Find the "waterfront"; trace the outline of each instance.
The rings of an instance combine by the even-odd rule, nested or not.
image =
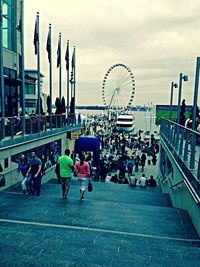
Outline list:
[[[155,119],[153,115],[152,117],[152,121],[151,121],[149,112],[139,111],[134,111],[133,113],[135,117],[135,129],[138,130],[149,131],[153,132],[155,131],[159,132],[160,125],[155,125]],[[77,110],[77,112],[86,115],[93,115],[97,114],[98,115],[103,114],[103,111],[101,110],[88,110],[84,109],[86,110]],[[150,120],[151,122],[150,124]]]

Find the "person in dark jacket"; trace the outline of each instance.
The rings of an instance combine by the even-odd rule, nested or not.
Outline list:
[[[151,187],[156,187],[157,186],[156,181],[153,177],[153,175],[151,175],[149,180],[147,181],[147,185]]]
[[[42,161],[36,156],[36,152],[34,150],[31,154],[32,158],[30,162],[30,167],[28,171],[27,172],[26,176],[29,177],[28,181],[27,183],[30,189],[30,193],[31,193],[37,196],[40,196],[41,181],[42,177]],[[33,188],[32,185],[32,181],[33,183]]]

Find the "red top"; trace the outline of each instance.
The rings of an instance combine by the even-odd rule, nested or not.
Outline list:
[[[82,178],[90,177],[90,167],[88,163],[89,162],[84,162],[82,166],[80,163],[81,162],[76,162],[74,169],[74,170],[77,174],[77,177]]]

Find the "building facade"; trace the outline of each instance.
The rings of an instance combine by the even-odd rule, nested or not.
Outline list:
[[[5,105],[5,116],[17,115],[18,111],[19,104],[20,98],[20,86],[21,82],[20,78],[21,46],[21,39],[20,41],[21,36],[20,31],[20,0],[2,0],[2,34],[3,56],[3,63],[4,83],[4,87],[5,99],[4,97]],[[0,117],[1,115],[1,109],[0,111]],[[0,94],[2,94],[1,89]]]
[[[25,70],[25,109],[26,113],[30,115],[33,111],[35,113],[37,112],[37,108],[38,90],[38,75],[37,70]],[[41,91],[40,93],[40,97],[42,102],[42,110],[45,114],[47,111],[47,95]],[[40,88],[42,91],[43,80],[44,76],[41,72],[40,74]]]
[[[4,79],[4,100],[5,116],[8,117],[19,115],[22,105],[22,94],[21,96],[22,90],[22,53],[21,26],[21,0],[1,0],[2,4],[1,8],[2,12],[2,47],[3,45],[2,59]],[[26,70],[25,73],[25,112],[29,114],[33,109],[36,113],[37,107],[38,92],[37,89],[37,70]],[[0,87],[0,117],[2,117],[2,91]],[[46,98],[45,94],[41,92],[42,103]],[[46,103],[43,103],[43,108],[46,108]],[[41,73],[41,86],[42,84],[42,79],[43,75]]]

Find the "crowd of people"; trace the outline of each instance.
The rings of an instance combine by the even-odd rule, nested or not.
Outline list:
[[[128,184],[133,187],[137,185],[143,187],[150,186],[152,187],[157,186],[153,174],[146,178],[145,171],[147,165],[156,165],[158,153],[159,153],[159,140],[154,132],[150,137],[146,138],[142,130],[131,132],[124,132],[120,133],[116,131],[114,119],[103,116],[95,116],[91,116],[85,124],[85,129],[83,134],[86,136],[92,135],[99,139],[100,143],[100,157],[98,165],[96,167],[92,166],[92,153],[89,151],[79,155],[71,155],[69,149],[66,148],[65,155],[61,156],[57,155],[56,160],[52,161],[49,153],[44,160],[44,155],[37,156],[35,150],[31,154],[31,159],[28,160],[26,154],[22,154],[18,165],[16,179],[18,179],[20,172],[23,178],[22,183],[22,190],[23,194],[32,194],[38,196],[40,195],[41,179],[46,170],[53,166],[57,160],[55,171],[58,179],[58,183],[62,183],[62,195],[66,200],[69,189],[71,177],[76,176],[80,183],[80,199],[84,199],[84,194],[87,182],[85,178],[91,177],[94,182],[110,182],[122,184]],[[192,122],[192,115],[186,119],[186,106],[185,99],[183,99],[180,112],[180,124],[188,128],[191,128]],[[196,115],[196,119],[197,131],[200,124],[200,114],[197,106]],[[17,121],[13,121],[13,126],[18,122],[17,118],[12,118]],[[32,112],[31,116],[36,115]],[[141,171],[141,177],[139,174]]]
[[[72,176],[76,176],[80,184],[80,199],[84,199],[84,193],[87,186],[87,179],[91,177],[94,182],[110,182],[124,184],[130,184],[130,186],[134,186],[138,185],[142,187],[151,186],[156,186],[156,182],[152,175],[148,180],[144,173],[145,172],[146,164],[156,164],[157,158],[157,154],[159,151],[159,144],[152,133],[150,140],[142,138],[142,131],[138,131],[138,134],[128,133],[118,133],[114,131],[112,123],[108,124],[106,120],[93,120],[89,128],[89,134],[93,133],[100,141],[101,150],[99,163],[97,167],[92,167],[92,153],[88,152],[75,156],[75,163],[71,156],[69,148],[65,150],[65,154],[59,157],[56,166],[55,171],[57,175],[58,181],[62,186],[62,197],[66,200],[70,185]],[[22,190],[23,194],[30,194],[40,196],[41,181],[44,168],[42,160],[36,155],[35,150],[31,154],[31,160],[27,159],[26,155],[22,154],[18,165],[16,179],[18,179],[20,172],[23,178],[22,183]],[[47,169],[52,166],[51,160],[45,162]],[[142,174],[140,179],[136,178],[135,173],[139,173],[140,171]]]
[[[109,127],[106,120],[100,123],[99,127],[92,125],[94,133],[94,135],[100,139],[101,149],[102,153],[101,154],[99,166],[97,168],[95,173],[94,180],[103,182],[107,180],[106,178],[108,174],[112,174],[110,181],[121,183],[128,183],[129,177],[140,171],[144,173],[146,164],[156,164],[157,160],[157,154],[159,151],[159,141],[155,137],[153,133],[149,139],[144,137],[144,133],[140,130],[136,133],[119,133],[114,130],[114,124],[110,123]],[[94,124],[97,124],[96,119]]]
[[[149,138],[145,138],[142,130],[140,130],[136,133],[119,133],[115,131],[115,126],[113,121],[108,121],[102,118],[95,117],[91,119],[91,123],[87,128],[85,134],[88,135],[93,135],[98,138],[99,137],[101,150],[99,163],[97,167],[91,167],[91,173],[92,179],[96,182],[110,182],[133,185],[133,181],[136,173],[145,172],[146,164],[150,165],[151,164],[155,165],[157,161],[157,155],[159,152],[159,141],[153,133]],[[91,166],[91,153],[86,153],[86,160],[88,160]],[[156,182],[152,183],[153,182],[148,183],[150,176],[144,186],[155,186]],[[140,179],[136,179],[135,185],[139,185],[143,186],[143,183],[140,184]]]

